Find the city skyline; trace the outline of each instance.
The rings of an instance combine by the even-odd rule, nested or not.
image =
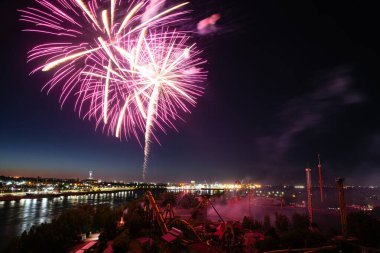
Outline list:
[[[203,54],[208,60],[207,68],[209,73],[205,94],[191,114],[184,116],[185,122],[178,122],[178,133],[172,129],[166,134],[159,134],[161,146],[157,143],[153,145],[147,181],[158,182],[192,180],[200,181],[207,180],[217,181],[252,180],[267,183],[300,183],[305,181],[304,170],[308,162],[312,170],[312,180],[317,183],[317,153],[321,154],[324,182],[333,184],[335,177],[345,177],[348,183],[372,185],[380,179],[379,160],[380,121],[376,117],[380,103],[377,99],[379,78],[377,73],[378,42],[373,32],[376,27],[376,17],[365,13],[373,11],[369,6],[329,5],[307,1],[301,4],[282,4],[256,3],[254,7],[243,10],[241,1],[232,4],[227,1],[209,4],[208,11],[199,13],[205,4],[195,1],[191,7],[196,11],[198,21],[214,13],[220,13],[221,17],[217,24],[217,30],[210,34],[197,35],[196,39],[205,49]],[[99,178],[137,181],[141,180],[141,165],[143,161],[143,148],[135,141],[124,142],[102,133],[101,129],[94,130],[94,123],[79,119],[73,108],[72,102],[65,104],[62,111],[57,101],[59,89],[53,89],[49,96],[40,91],[48,77],[42,74],[29,76],[32,67],[25,63],[27,50],[38,41],[37,37],[30,37],[21,31],[24,27],[16,10],[27,6],[27,1],[7,2],[2,10],[2,23],[11,23],[3,29],[8,38],[2,41],[2,73],[0,144],[0,175],[6,175],[77,178],[93,170]],[[360,20],[351,21],[351,17],[355,12],[360,16]]]

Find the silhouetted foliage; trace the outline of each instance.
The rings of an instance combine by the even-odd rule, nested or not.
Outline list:
[[[380,221],[366,213],[362,212],[357,212],[353,213],[350,213],[347,218],[348,224],[348,234],[357,237],[361,243],[367,246],[376,247],[380,247]]]
[[[130,201],[127,206],[127,210],[128,210],[124,218],[125,220],[125,227],[128,228],[131,233],[131,235],[136,236],[138,235],[142,228],[146,227],[147,225],[144,219],[144,215],[145,215],[143,208],[141,206],[141,202],[139,201]]]
[[[303,214],[295,213],[292,216],[292,229],[297,230],[306,230],[306,232],[309,228],[309,217],[307,214]]]
[[[270,229],[271,225],[270,217],[269,215],[265,215],[264,218],[263,224],[263,228],[264,232]]]
[[[123,232],[114,239],[112,247],[114,252],[115,253],[123,253],[127,252],[129,244],[131,240],[129,231],[128,230],[124,230]]]
[[[327,241],[326,237],[321,233],[319,232],[314,232],[308,231],[310,232],[306,233],[305,242],[305,246],[308,247],[316,247],[324,245]]]
[[[166,205],[169,204],[172,206],[175,206],[176,204],[177,194],[176,194],[173,192],[165,192],[160,195],[161,201],[161,205],[164,207],[168,206]]]
[[[183,208],[186,209],[188,209],[196,207],[199,203],[198,199],[192,194],[185,194],[179,201],[178,205]]]
[[[43,223],[36,226],[32,226],[28,232],[24,231],[20,237],[17,237],[10,241],[4,252],[19,252],[65,252],[80,240],[80,234],[89,234],[89,231],[102,230],[110,224],[114,227],[116,227],[117,216],[114,211],[108,208],[103,210],[100,206],[98,210],[92,206],[87,205],[67,210],[57,218],[50,223]]]
[[[280,233],[288,231],[289,227],[289,220],[287,216],[282,214],[280,214],[276,212],[275,215],[275,226],[276,228]]]
[[[258,221],[253,219],[253,218],[245,216],[244,216],[242,224],[243,228],[254,230],[258,230],[262,228],[262,224]]]
[[[376,206],[376,208],[375,206],[371,212],[371,216],[377,219],[380,219],[380,206]]]
[[[296,230],[293,230],[289,231],[285,232],[287,233],[282,234],[281,239],[281,244],[284,245],[285,248],[301,248],[305,246],[305,233],[302,232],[304,231]]]
[[[98,252],[103,252],[104,250],[107,246],[108,239],[105,233],[103,232],[101,233],[100,234],[98,240]]]
[[[279,238],[279,237],[276,231],[273,227],[271,227],[267,230],[269,231],[266,231],[264,235],[266,236],[264,237],[271,237],[277,240],[278,242]]]
[[[270,225],[270,220],[269,216],[264,216],[264,222],[263,229],[265,237],[264,241],[259,241],[255,247],[260,251],[258,252],[276,249],[292,249],[308,247],[316,247],[321,246],[325,244],[327,240],[319,231],[316,224],[314,224],[315,229],[310,230],[309,226],[309,222],[308,215],[304,214],[297,214],[297,213],[293,215],[290,223],[288,218],[284,215],[275,212],[275,225],[276,229]]]
[[[146,243],[142,245],[141,250],[142,248],[142,253],[159,253],[160,248],[159,245],[159,241],[157,240],[152,240],[154,241],[150,244],[151,243]]]
[[[98,231],[105,226],[108,222],[108,218],[111,212],[110,206],[100,205],[96,207],[98,208],[97,209],[94,215],[93,229],[97,231]]]
[[[256,247],[259,251],[260,252],[268,251],[276,249],[278,249],[279,245],[279,243],[278,239],[270,236],[266,236],[264,240],[260,241],[258,241]]]

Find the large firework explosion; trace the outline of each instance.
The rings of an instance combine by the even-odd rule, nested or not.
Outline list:
[[[37,0],[38,8],[31,7],[21,10],[21,20],[33,24],[33,28],[24,29],[27,31],[48,34],[48,38],[44,36],[45,42],[32,48],[28,55],[28,61],[44,62],[32,71],[53,71],[53,76],[44,86],[48,91],[57,86],[61,87],[60,101],[62,106],[70,95],[76,97],[75,108],[82,118],[94,119],[97,127],[102,126],[103,131],[120,139],[134,137],[141,143],[141,138],[144,137],[144,154],[143,179],[145,180],[147,165],[152,138],[158,142],[154,131],[158,129],[165,132],[166,127],[175,128],[174,121],[181,118],[181,112],[190,112],[190,106],[195,106],[196,100],[203,92],[202,85],[207,73],[201,68],[204,61],[199,56],[200,52],[190,40],[188,32],[172,28],[177,23],[182,22],[187,11],[181,9],[188,3],[182,3],[164,8],[165,2],[161,0],[143,1],[112,1],[93,0],[85,3],[80,0],[59,0],[54,4],[46,0]]]

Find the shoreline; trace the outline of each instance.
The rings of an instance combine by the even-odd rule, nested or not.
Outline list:
[[[138,190],[142,188],[122,188],[124,189],[110,190],[89,191],[68,192],[54,193],[47,193],[31,194],[25,193],[25,195],[19,195],[5,194],[1,196],[0,197],[0,201],[14,201],[24,199],[31,199],[50,198],[54,198],[68,196],[76,196],[92,194],[105,193],[115,193],[125,191],[127,191]]]

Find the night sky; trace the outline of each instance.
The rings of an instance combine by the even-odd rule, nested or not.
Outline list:
[[[148,181],[222,181],[251,180],[264,183],[303,183],[305,176],[304,168],[308,162],[316,179],[317,153],[321,154],[326,183],[333,183],[336,176],[345,177],[350,184],[379,184],[380,176],[379,63],[379,44],[378,38],[380,19],[374,4],[363,3],[351,5],[346,2],[295,1],[289,2],[217,0],[213,1],[197,1],[192,4],[194,24],[214,13],[220,13],[221,17],[213,33],[194,36],[204,51],[202,56],[208,60],[206,67],[209,72],[205,93],[192,113],[184,116],[185,122],[176,122],[179,132],[172,129],[166,134],[158,133],[162,145],[154,144],[148,170]],[[48,95],[40,90],[51,74],[38,73],[29,77],[29,73],[35,65],[26,63],[26,52],[38,42],[38,37],[21,31],[26,25],[18,21],[19,15],[16,10],[32,4],[31,0],[3,2],[0,15],[2,27],[0,91],[0,175],[85,178],[92,169],[96,178],[127,180],[140,180],[143,160],[143,149],[136,141],[122,142],[95,129],[95,123],[80,119],[70,103],[64,105],[62,111],[58,102],[59,87]]]

